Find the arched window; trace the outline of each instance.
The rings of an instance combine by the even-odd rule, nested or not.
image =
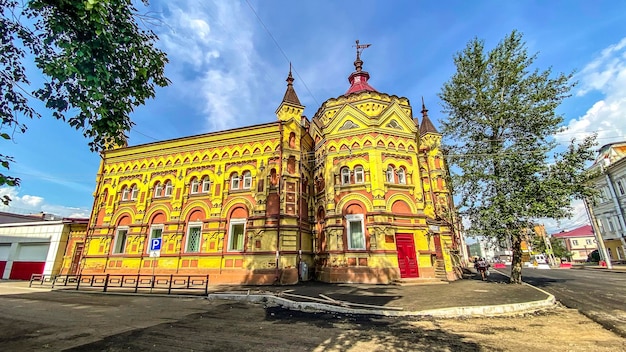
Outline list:
[[[126,186],[124,186],[122,190],[122,194],[121,199],[122,201],[126,201],[130,199],[130,189]]]
[[[400,167],[397,171],[398,181],[399,184],[406,184],[406,174],[404,168]]]
[[[233,173],[231,176],[231,190],[238,190],[240,187],[240,179],[238,173]]]
[[[154,190],[154,197],[161,197],[163,196],[162,191],[163,193],[163,185],[159,182],[158,181],[155,185]]]
[[[173,187],[171,181],[170,182],[169,180],[165,182],[164,196],[170,196],[172,195]]]
[[[362,166],[356,166],[354,170],[355,183],[364,183],[365,179],[364,178],[364,170]]]
[[[199,186],[200,184],[198,179],[194,177],[191,181],[190,188],[190,192],[191,194],[195,194],[199,193]]]
[[[130,191],[130,199],[132,200],[136,200],[137,198],[138,193],[138,189],[137,185],[133,184]]]
[[[210,191],[211,185],[211,181],[209,177],[207,176],[205,176],[202,180],[202,193],[207,193]]]
[[[270,181],[272,186],[277,186],[278,184],[278,178],[277,173],[275,168],[272,168],[270,172]]]
[[[252,179],[251,172],[249,171],[245,171],[243,174],[243,188],[246,189],[250,189],[252,185]]]
[[[294,148],[296,147],[295,138],[296,137],[294,132],[291,132],[289,136],[289,146],[290,148]]]
[[[394,171],[394,167],[391,165],[390,164],[387,168],[386,173],[386,179],[388,183],[395,183]]]
[[[350,184],[350,171],[348,167],[343,167],[341,170],[341,183],[342,185],[346,185]]]

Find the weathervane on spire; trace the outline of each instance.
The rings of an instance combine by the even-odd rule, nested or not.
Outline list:
[[[359,40],[357,38],[356,43],[357,44],[353,47],[357,47],[356,48],[357,57],[356,55],[357,60],[360,60],[360,55],[363,50],[371,46],[371,44],[359,44]]]

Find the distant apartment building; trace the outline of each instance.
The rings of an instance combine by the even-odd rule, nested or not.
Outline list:
[[[565,231],[551,235],[554,238],[563,240],[566,248],[572,255],[571,260],[575,262],[585,262],[587,259],[590,253],[597,249],[597,243],[591,225],[586,225],[569,231]]]
[[[597,221],[597,231],[601,234],[609,256],[613,260],[626,260],[626,239],[625,235],[626,227],[625,221],[626,211],[626,141],[605,145],[601,147],[594,163],[589,170],[593,176],[593,186],[598,192],[596,198],[588,203]]]

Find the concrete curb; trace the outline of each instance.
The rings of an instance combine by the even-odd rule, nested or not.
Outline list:
[[[288,309],[306,312],[330,312],[357,315],[370,315],[396,317],[429,317],[452,318],[478,316],[490,316],[526,313],[555,307],[556,299],[551,295],[544,300],[520,303],[485,306],[478,306],[456,307],[426,310],[420,311],[401,311],[378,309],[361,309],[349,308],[322,303],[310,302],[297,302],[273,295],[269,294],[257,294],[214,293],[208,295],[208,300],[231,300],[266,304],[283,307]]]

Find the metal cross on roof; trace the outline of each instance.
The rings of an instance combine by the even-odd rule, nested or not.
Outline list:
[[[356,47],[357,56],[357,60],[360,60],[360,55],[363,50],[371,46],[371,44],[359,44],[359,40],[356,40],[356,45],[352,47]]]

